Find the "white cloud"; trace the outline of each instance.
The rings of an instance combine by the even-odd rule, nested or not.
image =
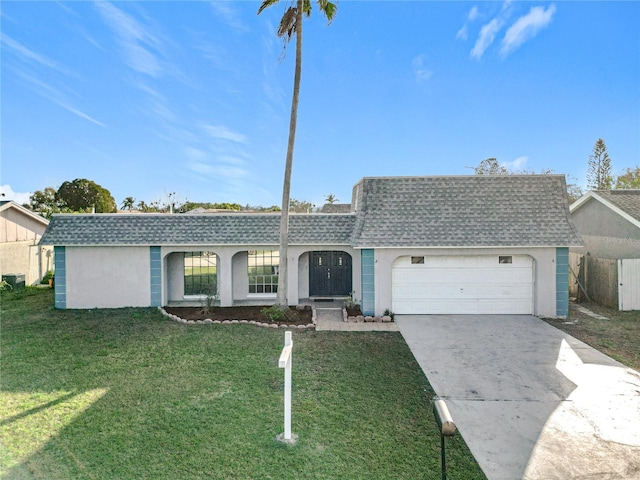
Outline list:
[[[431,77],[433,73],[430,69],[426,68],[426,60],[427,58],[425,54],[421,54],[416,57],[412,60],[412,65],[416,80],[419,83],[423,82],[427,80]]]
[[[516,171],[524,169],[528,161],[528,157],[526,156],[520,156],[510,162],[506,162],[501,165],[503,166],[509,170],[513,171],[514,170]]]
[[[68,95],[62,92],[48,84],[21,70],[13,69],[15,74],[30,84],[33,90],[39,95],[54,103],[72,113],[99,126],[106,127],[103,123],[74,107],[68,99],[68,96],[73,96],[77,94],[68,88],[66,88]]]
[[[482,27],[479,35],[473,48],[470,53],[473,58],[480,59],[486,50],[493,42],[497,34],[502,27],[504,22],[499,18],[495,18]]]
[[[196,148],[187,146],[184,150],[186,155],[191,158],[198,160],[201,160],[207,157],[206,152]]]
[[[239,19],[237,13],[235,9],[231,8],[231,3],[229,2],[214,1],[210,3],[212,9],[215,16],[219,17],[226,23],[233,28],[238,31],[247,31],[248,27]]]
[[[467,40],[468,36],[468,29],[466,24],[458,30],[456,34],[456,38],[463,40]]]
[[[226,140],[238,143],[246,143],[246,136],[236,132],[234,132],[223,126],[209,125],[203,125],[202,128],[212,137],[218,139]]]
[[[204,175],[210,177],[229,179],[237,179],[242,178],[248,175],[248,171],[244,169],[226,165],[212,165],[201,162],[194,161],[187,164],[187,168],[200,175]]]
[[[208,175],[212,175],[214,170],[213,167],[207,164],[200,162],[191,162],[187,164],[187,167],[191,170],[199,174]]]
[[[233,165],[240,166],[246,165],[246,161],[236,156],[226,155],[222,155],[218,157],[218,159],[221,163],[225,163]]]
[[[41,65],[51,68],[58,69],[57,63],[44,56],[33,51],[3,33],[0,37],[2,43],[15,53],[16,53],[24,59],[35,62]]]
[[[464,25],[460,28],[456,34],[456,38],[462,39],[463,40],[467,40],[468,36],[468,24],[476,19],[479,15],[479,11],[477,6],[473,6],[468,13],[467,18]]]
[[[105,127],[106,125],[92,117],[61,100],[51,98],[50,100],[66,110],[83,119],[102,127]]]
[[[477,6],[473,6],[470,10],[467,16],[467,20],[469,21],[473,21],[478,17],[479,13],[478,7]]]
[[[135,71],[155,77],[157,77],[162,73],[162,69],[158,60],[149,48],[157,48],[159,45],[157,38],[134,18],[128,15],[108,2],[98,1],[95,6],[108,26],[115,32],[122,47],[125,58],[125,62]]]
[[[522,45],[526,41],[531,39],[536,36],[539,31],[549,25],[557,8],[552,3],[548,8],[540,7],[532,7],[528,14],[521,17],[508,29],[502,41],[502,46],[500,52],[502,56],[507,56]]]
[[[32,194],[32,192],[21,193],[19,192],[14,192],[9,183],[4,185],[0,185],[0,200],[12,200],[17,203],[21,205],[29,202],[29,198]]]

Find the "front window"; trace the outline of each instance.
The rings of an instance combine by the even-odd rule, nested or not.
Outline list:
[[[217,292],[217,257],[215,253],[211,252],[184,252],[184,295],[215,295]]]
[[[264,294],[277,293],[278,284],[279,262],[279,252],[270,250],[256,250],[248,252],[248,267],[249,289],[249,294]]]

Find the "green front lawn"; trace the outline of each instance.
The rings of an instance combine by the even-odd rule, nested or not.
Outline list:
[[[55,311],[52,290],[27,289],[24,293],[2,293],[2,342],[0,408],[0,476],[9,479],[266,479],[440,479],[440,442],[431,409],[432,390],[399,333],[294,332],[293,387],[293,432],[300,436],[296,446],[287,446],[273,440],[283,429],[283,371],[276,366],[284,338],[283,331],[244,325],[216,325],[186,326],[164,319],[156,309],[82,310]],[[485,479],[459,435],[448,440],[449,479]]]

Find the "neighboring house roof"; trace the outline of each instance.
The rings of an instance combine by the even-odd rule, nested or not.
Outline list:
[[[122,245],[151,245],[155,246],[174,245],[278,245],[280,214],[181,215],[177,214],[79,214],[75,215],[54,215],[49,226],[40,242],[41,245],[73,246]],[[289,236],[289,244],[348,244],[355,220],[354,215],[291,214],[289,218],[290,229]]]
[[[351,204],[330,204],[326,203],[328,204],[324,204],[321,210],[322,213],[351,213]]]
[[[570,220],[564,175],[491,175],[485,176],[395,177],[363,178],[354,188],[352,204],[357,216],[356,228],[352,237],[352,245],[357,248],[378,247],[473,247],[558,246],[575,246],[583,244]]]
[[[572,213],[580,208],[591,200],[596,200],[607,207],[639,228],[640,228],[640,190],[597,190],[588,192],[570,206],[570,210]]]
[[[7,211],[5,210],[13,209],[30,218],[40,223],[45,226],[49,224],[48,220],[36,213],[11,200],[6,200],[4,201],[0,201],[0,212]]]

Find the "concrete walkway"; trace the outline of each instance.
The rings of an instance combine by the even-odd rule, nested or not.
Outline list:
[[[388,323],[376,323],[372,322],[362,323],[343,322],[343,315],[341,307],[324,307],[318,308],[316,305],[316,331],[358,331],[362,332],[369,331],[398,331],[398,327],[394,322]]]
[[[425,316],[396,315],[395,322],[438,396],[444,399],[461,434],[489,480],[538,479],[542,480],[599,479],[640,479],[640,374],[535,317],[525,315]]]

